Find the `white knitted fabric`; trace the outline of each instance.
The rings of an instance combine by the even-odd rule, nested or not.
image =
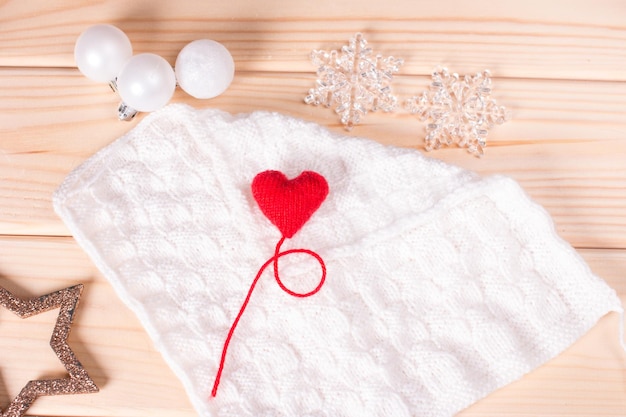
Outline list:
[[[68,176],[54,197],[55,209],[127,305],[137,314],[159,350],[185,386],[200,416],[239,417],[449,417],[496,389],[511,382],[563,351],[609,311],[622,311],[616,295],[555,232],[549,216],[510,179],[499,176],[482,179],[475,174],[425,157],[412,150],[384,146],[369,140],[338,136],[314,124],[267,112],[234,116],[215,110],[196,110],[177,104],[150,115],[129,133],[95,155]],[[251,194],[250,185],[256,173],[277,169],[292,178],[309,169],[326,177],[330,192],[322,206],[282,249],[305,248],[316,252],[326,261],[327,279],[320,292],[302,300],[280,290],[268,267],[256,288],[231,341],[217,398],[210,395],[224,340],[258,269],[272,254],[281,232],[264,217]],[[320,280],[320,266],[309,256],[294,254],[280,259],[280,276],[289,287],[306,292]]]

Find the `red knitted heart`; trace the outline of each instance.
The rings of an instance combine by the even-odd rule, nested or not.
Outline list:
[[[265,171],[257,175],[252,182],[252,194],[265,216],[280,230],[284,237],[291,238],[309,219],[320,206],[328,194],[328,185],[324,177],[312,171],[305,171],[295,178],[290,180],[280,171]]]
[[[228,348],[235,330],[249,302],[258,281],[267,267],[273,265],[275,279],[280,288],[288,294],[295,297],[304,298],[314,295],[322,288],[326,278],[326,267],[322,258],[312,250],[299,248],[281,251],[281,247],[286,238],[291,238],[308,220],[320,206],[328,194],[328,185],[324,177],[314,172],[305,171],[291,181],[282,173],[278,171],[265,171],[257,175],[251,184],[252,194],[264,214],[281,232],[283,236],[277,243],[273,256],[262,265],[253,281],[245,299],[229,331],[223,346],[220,362],[211,393],[212,398],[216,396],[224,367]],[[318,285],[312,291],[304,292],[296,292],[286,287],[279,276],[278,265],[278,259],[291,254],[304,254],[312,256],[320,264],[322,275]]]

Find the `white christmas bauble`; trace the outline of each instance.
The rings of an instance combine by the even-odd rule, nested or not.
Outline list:
[[[176,87],[176,79],[174,71],[169,63],[163,58],[157,55],[149,53],[134,55],[124,66],[117,77],[117,86],[118,92],[124,103],[138,111],[147,112],[156,110],[168,103],[172,96]]]
[[[175,65],[176,77],[181,88],[195,98],[204,99],[216,97],[225,91],[233,80],[235,67],[233,59],[228,49],[218,42],[206,39],[192,41],[182,49],[177,58]]]
[[[109,82],[115,79],[121,69],[132,55],[132,47],[130,41],[123,31],[114,26],[105,24],[88,27],[78,38],[75,44],[74,55],[76,64],[83,75],[93,80],[100,82]]]

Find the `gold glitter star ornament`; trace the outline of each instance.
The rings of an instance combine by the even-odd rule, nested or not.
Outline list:
[[[0,287],[0,305],[22,318],[27,318],[59,307],[59,314],[50,341],[51,347],[69,374],[68,378],[33,380],[29,381],[5,410],[1,411],[0,417],[22,417],[38,396],[63,395],[98,392],[98,388],[82,366],[67,343],[70,329],[83,287],[82,283],[46,295],[26,300],[18,298],[4,288]]]

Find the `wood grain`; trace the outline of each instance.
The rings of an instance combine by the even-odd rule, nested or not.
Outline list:
[[[157,52],[173,64],[180,49],[191,40],[207,37],[225,43],[235,58],[237,73],[232,86],[220,98],[200,102],[178,90],[173,101],[238,113],[259,110],[275,111],[319,123],[338,133],[371,138],[385,144],[423,150],[424,124],[401,109],[392,114],[370,114],[351,132],[344,131],[332,110],[305,105],[302,99],[315,80],[315,70],[307,58],[312,49],[339,49],[355,32],[362,32],[376,52],[406,59],[393,84],[395,94],[404,99],[427,88],[431,71],[441,65],[463,74],[489,68],[494,75],[494,97],[512,111],[511,121],[490,131],[486,156],[478,160],[460,149],[444,149],[427,155],[488,175],[511,175],[554,219],[557,232],[576,248],[591,267],[626,301],[626,83],[626,3],[619,0],[528,0],[427,1],[321,0],[315,2],[274,0],[237,0],[218,2],[149,0],[55,1],[0,0],[0,284],[26,298],[81,282],[87,284],[69,343],[103,391],[98,395],[40,398],[30,410],[33,414],[55,416],[196,416],[180,383],[155,350],[143,328],[71,237],[51,208],[51,196],[68,172],[137,124],[145,115],[128,124],[114,120],[118,99],[108,88],[85,79],[74,66],[73,45],[79,33],[95,23],[113,23],[126,31],[137,52]],[[619,316],[611,313],[567,351],[520,380],[496,392],[459,414],[464,417],[517,416],[626,416],[626,355],[618,343]],[[63,372],[46,344],[54,318],[54,311],[25,321],[0,310],[0,409],[27,379]]]
[[[29,411],[34,414],[68,416],[72,415],[115,416],[194,416],[181,385],[163,361],[132,312],[123,305],[112,288],[101,276],[87,257],[71,238],[32,238],[16,237],[0,239],[0,285],[22,298],[34,297],[82,282],[85,287],[68,343],[101,390],[99,394],[74,396],[70,400],[66,397],[51,397],[38,399]],[[0,375],[0,404],[6,404],[30,378],[49,377],[60,374],[63,370],[47,345],[56,316],[53,311],[23,320],[0,308],[0,330],[3,336],[0,340],[0,350],[3,366]]]
[[[80,282],[86,284],[70,339],[70,345],[101,389],[98,395],[75,396],[69,400],[60,397],[39,399],[31,409],[32,413],[44,412],[48,415],[141,416],[190,416],[194,414],[181,386],[153,346],[132,312],[126,308],[116,296],[113,289],[71,238],[49,237],[0,237],[0,284],[22,298],[37,296]],[[625,354],[619,344],[619,316],[610,313],[597,326],[562,355],[515,383],[489,396],[485,402],[478,403],[459,415],[468,417],[513,415],[520,416],[554,416],[553,410],[558,407],[564,415],[623,416],[626,411],[626,399],[623,395]],[[10,394],[14,395],[27,379],[57,374],[62,371],[47,345],[56,314],[40,315],[24,320],[0,310],[0,331],[6,331],[0,341],[0,352],[4,364],[0,380],[0,403],[7,403]],[[626,301],[626,288],[621,271],[626,270],[626,250],[581,250],[581,254],[589,263],[594,272],[604,274],[603,278],[619,291],[620,298]],[[25,362],[25,351],[29,359]]]
[[[0,16],[0,65],[13,66],[72,67],[72,52],[77,34],[93,23],[114,23],[128,33],[136,51],[158,53],[173,63],[178,52],[189,41],[205,37],[221,41],[232,51],[240,71],[311,71],[306,58],[311,49],[340,48],[355,32],[364,31],[373,46],[385,53],[406,58],[403,74],[429,74],[436,65],[447,65],[459,71],[477,71],[487,67],[503,77],[626,81],[626,27],[621,17],[626,13],[624,2],[605,0],[592,3],[586,0],[541,2],[534,0],[523,4],[516,1],[480,1],[416,2],[412,0],[395,0],[391,2],[321,0],[312,5],[308,2],[275,0],[214,2],[210,3],[187,1],[174,2],[137,0],[130,4],[124,0],[89,2],[35,0],[29,2],[5,1]]]
[[[529,194],[552,214],[562,236],[577,247],[611,247],[626,248],[626,157],[626,142],[619,138],[626,130],[626,100],[626,83],[496,79],[497,92],[493,95],[513,111],[513,120],[491,131],[486,156],[481,159],[473,158],[462,149],[447,149],[427,154],[487,175],[505,173],[519,181]],[[69,235],[52,210],[51,195],[68,172],[98,150],[133,127],[138,122],[124,123],[114,120],[113,115],[118,99],[106,86],[91,83],[72,69],[0,69],[0,160],[0,234],[51,235]],[[209,102],[192,99],[178,91],[175,101],[220,108],[229,112],[276,111],[324,124],[336,132],[355,136],[366,135],[383,143],[422,149],[425,124],[401,109],[395,114],[371,114],[351,132],[346,132],[339,124],[336,115],[329,109],[305,105],[301,99],[313,84],[314,76],[294,73],[239,73],[231,88],[222,96]],[[427,88],[429,77],[401,77],[396,88],[407,96]]]

